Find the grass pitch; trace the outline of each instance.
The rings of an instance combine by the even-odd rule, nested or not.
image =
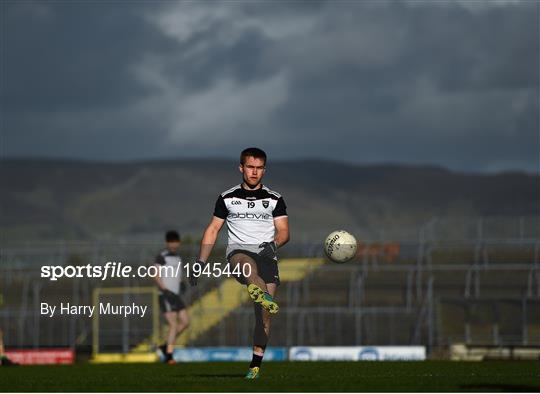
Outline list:
[[[79,364],[71,366],[25,366],[9,368],[0,368],[0,392],[14,391],[105,392],[134,392],[155,391],[159,392],[200,391],[220,392],[233,391],[454,391],[540,391],[540,362],[508,362],[502,361],[476,362],[427,361],[423,362],[268,362],[263,365],[261,379],[246,382],[243,377],[247,369],[247,363],[182,363],[172,366],[157,364]]]

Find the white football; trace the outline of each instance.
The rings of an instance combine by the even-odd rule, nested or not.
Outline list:
[[[326,238],[324,248],[325,252],[329,259],[337,263],[344,263],[350,260],[355,256],[357,249],[357,242],[354,236],[346,231],[342,230],[338,230],[329,234]]]

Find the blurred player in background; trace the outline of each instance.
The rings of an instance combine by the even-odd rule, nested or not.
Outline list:
[[[248,294],[254,302],[256,320],[253,337],[253,356],[246,378],[251,379],[258,378],[260,369],[270,330],[270,315],[278,312],[279,308],[274,299],[279,281],[279,275],[276,250],[289,241],[289,228],[285,202],[281,195],[265,186],[261,183],[265,172],[266,160],[265,152],[257,148],[248,148],[241,153],[239,169],[243,176],[243,182],[222,193],[217,199],[212,220],[204,232],[199,257],[199,263],[204,266],[216,241],[218,233],[225,222],[227,222],[228,236],[227,258],[231,272],[238,268],[243,274],[234,277],[242,284],[247,286]],[[197,277],[191,275],[189,279],[192,285],[197,285]]]
[[[0,330],[0,366],[13,366],[18,365],[18,364],[12,361],[6,356],[5,351],[3,339],[3,333],[1,329]],[[0,295],[0,308],[2,307],[3,303],[3,297],[1,293]]]
[[[18,365],[18,364],[11,361],[5,354],[4,344],[3,339],[3,333],[1,329],[0,330],[0,366],[11,366]]]
[[[161,269],[161,275],[154,278],[155,282],[158,287],[160,292],[159,299],[160,308],[168,324],[168,333],[166,342],[159,347],[164,356],[164,362],[170,364],[174,364],[173,354],[176,339],[189,325],[189,317],[187,313],[186,306],[181,297],[182,262],[179,251],[181,241],[178,232],[172,230],[165,233],[166,249],[157,255],[154,264],[160,270],[161,267],[169,267],[166,269]]]

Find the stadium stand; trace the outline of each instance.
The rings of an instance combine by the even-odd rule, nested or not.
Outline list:
[[[274,346],[319,345],[426,345],[429,351],[458,344],[468,347],[540,347],[540,237],[535,238],[484,240],[458,240],[424,239],[414,242],[392,243],[392,259],[385,258],[385,253],[359,254],[356,259],[345,264],[324,263],[320,260],[308,269],[301,268],[305,260],[289,270],[282,266],[282,284],[279,290],[280,313],[274,318],[270,344]],[[112,256],[127,263],[137,265],[149,262],[159,245],[119,245],[77,244],[53,248],[42,246],[4,248],[0,268],[0,284],[4,300],[4,309],[0,310],[0,325],[3,329],[6,343],[13,348],[44,347],[71,347],[90,352],[94,332],[91,319],[62,317],[51,319],[39,316],[39,302],[57,303],[67,299],[79,304],[92,303],[92,294],[97,287],[124,288],[152,285],[150,280],[136,279],[107,281],[68,279],[52,282],[40,280],[38,267],[44,264],[75,264],[103,262],[106,257]],[[252,307],[241,287],[233,279],[201,280],[199,287],[186,290],[185,297],[192,309],[192,325],[177,344],[191,346],[249,346],[253,322]],[[122,322],[101,320],[106,330],[100,333],[102,351],[119,352],[148,352],[155,346],[146,322],[134,321]],[[321,250],[310,246],[295,245],[295,258],[304,255],[322,258]],[[195,249],[185,248],[185,258],[193,257]],[[207,307],[218,302],[220,313]]]

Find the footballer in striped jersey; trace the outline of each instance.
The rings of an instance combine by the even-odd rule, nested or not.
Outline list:
[[[278,266],[277,249],[289,241],[289,226],[286,205],[281,195],[261,183],[266,169],[266,153],[259,148],[248,148],[241,152],[239,170],[243,177],[243,182],[220,194],[216,202],[212,220],[204,232],[198,262],[205,264],[216,241],[218,233],[226,222],[228,233],[227,260],[232,272],[240,272],[235,277],[241,284],[246,285],[249,295],[253,301],[256,319],[253,338],[253,357],[246,378],[250,379],[258,378],[261,364],[268,339],[270,328],[270,315],[278,312],[279,306],[275,301],[276,291],[280,282]],[[196,286],[196,277],[191,276],[189,281]]]

